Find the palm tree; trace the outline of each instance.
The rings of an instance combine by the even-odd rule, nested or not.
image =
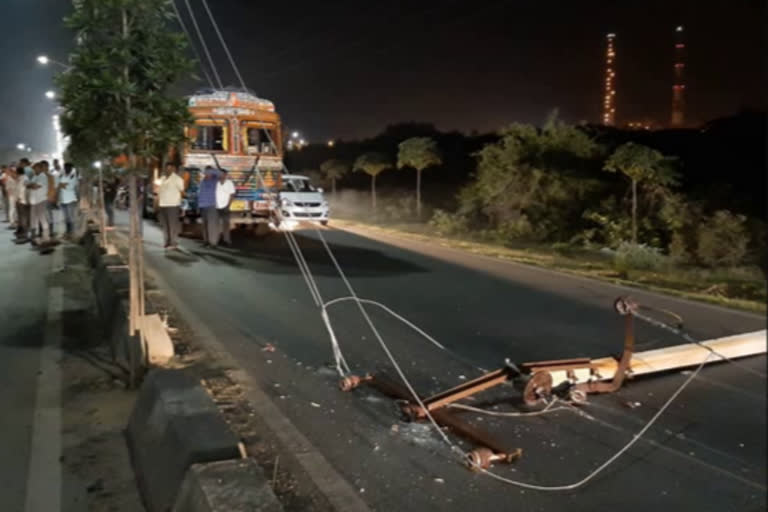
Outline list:
[[[335,200],[336,195],[336,181],[340,179],[349,172],[350,168],[349,164],[339,159],[331,159],[321,163],[320,170],[325,178],[331,180],[332,192]]]
[[[355,161],[353,167],[353,171],[362,171],[371,176],[371,187],[372,209],[376,213],[376,176],[385,170],[392,167],[392,163],[384,154],[376,152],[369,152],[358,157]]]
[[[401,142],[398,147],[398,168],[410,167],[416,169],[416,201],[417,217],[421,219],[421,174],[423,170],[429,167],[442,164],[442,157],[435,141],[428,137],[414,137]]]
[[[623,174],[631,180],[632,200],[632,243],[637,245],[637,221],[638,189],[639,183],[650,184],[664,187],[677,185],[678,181],[678,176],[673,166],[674,160],[653,149],[646,146],[628,142],[617,148],[605,163],[604,170],[610,172],[617,172]]]

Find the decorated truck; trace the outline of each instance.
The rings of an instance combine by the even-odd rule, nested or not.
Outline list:
[[[281,122],[273,103],[250,92],[225,90],[203,90],[188,98],[189,109],[194,118],[194,124],[186,128],[187,143],[180,158],[182,166],[180,170],[187,186],[181,211],[185,222],[194,223],[198,221],[197,190],[204,170],[207,166],[226,169],[236,188],[236,195],[232,202],[230,221],[234,226],[239,225],[275,222],[282,180],[283,164]],[[146,208],[152,214],[160,170],[156,169],[153,181],[152,192],[148,194]]]

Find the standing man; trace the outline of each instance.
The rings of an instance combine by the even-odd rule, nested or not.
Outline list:
[[[31,216],[31,229],[33,240],[40,229],[40,246],[47,245],[50,237],[48,220],[47,216],[48,194],[49,176],[47,172],[47,162],[37,162],[33,168],[35,174],[33,178],[26,186],[30,191],[29,196],[29,200]]]
[[[177,238],[180,228],[180,207],[184,190],[184,180],[178,175],[176,166],[172,163],[168,163],[164,171],[164,175],[158,187],[158,202],[159,210],[158,215],[163,231],[165,244],[164,248],[178,250],[177,242]]]
[[[30,217],[29,196],[30,192],[27,186],[29,179],[24,166],[24,161],[29,162],[24,158],[17,169],[16,198],[17,221],[16,238],[16,243],[25,243],[29,241],[30,229]]]
[[[63,211],[66,229],[66,237],[71,238],[74,231],[74,226],[77,215],[77,192],[79,185],[79,181],[74,171],[73,164],[66,162],[64,168],[64,172],[59,178],[59,183],[57,188],[59,203]]]
[[[103,191],[104,207],[107,218],[107,227],[114,227],[114,208],[119,186],[119,182],[116,175],[103,176]],[[137,182],[139,179],[137,176]]]
[[[225,169],[220,169],[219,174],[219,178],[216,189],[216,204],[218,219],[223,240],[222,243],[226,246],[231,246],[230,223],[230,206],[236,192],[234,184],[228,177],[228,171]]]
[[[18,178],[17,176],[15,166],[9,166],[4,175],[4,189],[6,196],[6,210],[10,224],[9,229],[15,229],[17,224],[17,215],[16,206],[18,198],[17,187]]]
[[[55,167],[58,166],[58,160],[54,160],[54,169],[50,169],[47,161],[42,161],[43,168],[48,180],[46,214],[51,236],[56,237],[56,232],[54,218],[55,217],[54,212],[58,207],[58,181],[60,173]]]
[[[200,184],[198,192],[198,206],[202,217],[204,246],[217,246],[219,237],[219,224],[217,212],[217,191],[218,179],[216,170],[212,166],[207,166],[204,170],[204,176]]]

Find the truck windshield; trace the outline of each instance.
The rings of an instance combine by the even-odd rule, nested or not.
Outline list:
[[[221,151],[226,150],[226,146],[225,139],[226,131],[224,126],[212,125],[198,125],[195,127],[196,131],[196,136],[192,143],[192,149],[198,150]]]
[[[290,179],[284,179],[282,191],[285,192],[315,192],[316,190],[311,184],[308,179],[302,179],[292,178]]]
[[[270,141],[277,143],[276,135],[274,130],[250,126],[252,127],[247,127],[246,136],[246,150],[247,154],[276,154],[276,150]]]

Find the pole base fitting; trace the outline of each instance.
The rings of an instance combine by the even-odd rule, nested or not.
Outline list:
[[[347,392],[359,387],[359,385],[365,382],[372,380],[373,377],[371,375],[367,375],[362,377],[355,375],[350,375],[343,378],[339,381],[339,388],[343,391]]]
[[[468,453],[466,462],[467,466],[470,470],[477,471],[489,469],[493,462],[498,462],[511,463],[519,459],[522,455],[522,449],[518,448],[508,453],[494,453],[490,448],[482,447],[474,450]]]

